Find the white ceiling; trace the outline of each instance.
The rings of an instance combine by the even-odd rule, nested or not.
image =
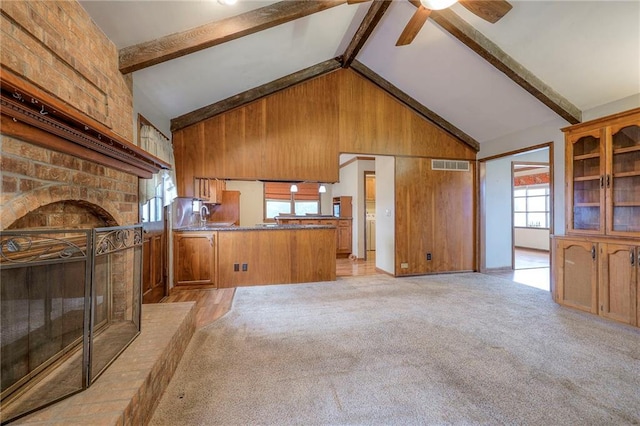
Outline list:
[[[640,1],[526,1],[510,0],[514,8],[496,24],[488,24],[457,4],[451,8],[526,68],[580,109],[585,110],[640,93]],[[395,48],[395,41],[416,8],[404,0],[395,0],[358,56],[358,60],[394,85],[480,142],[490,140],[557,119],[557,115],[430,20],[410,45]],[[176,117],[342,54],[369,8],[370,2],[357,5],[341,5],[304,18],[135,72],[134,85],[169,119]],[[216,0],[196,1],[100,1],[86,0],[80,2],[110,39],[121,48],[245,12],[275,2],[240,0],[236,6],[222,6]]]

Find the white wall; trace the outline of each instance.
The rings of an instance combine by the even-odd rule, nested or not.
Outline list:
[[[485,214],[485,256],[487,269],[500,268],[508,268],[512,266],[512,189],[512,162],[548,162],[549,156],[549,149],[544,149],[529,153],[504,157],[493,160],[487,161],[486,165],[485,192],[486,203]],[[560,180],[564,181],[563,174]]]
[[[613,102],[609,103],[584,111],[582,117],[583,121],[587,121],[609,115],[640,107],[640,93],[638,93]]]
[[[550,250],[550,233],[548,229],[524,228],[514,228],[514,245],[517,247],[548,251]]]
[[[133,113],[134,142],[137,142],[137,134],[138,130],[137,126],[138,114],[142,115],[167,137],[172,139],[170,118],[161,113],[143,92],[139,90],[135,83],[135,74],[134,74],[133,97]]]
[[[376,268],[391,274],[395,274],[395,157],[376,156],[375,168],[376,180]]]
[[[264,184],[259,181],[246,181],[228,180],[226,183],[226,190],[240,191],[240,226],[253,226],[256,224],[263,223],[264,211]]]

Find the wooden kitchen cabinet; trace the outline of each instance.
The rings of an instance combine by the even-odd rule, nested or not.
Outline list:
[[[178,232],[174,234],[174,287],[189,288],[216,287],[216,270],[215,266],[216,252],[216,233],[210,231],[206,232],[192,231],[186,232]]]
[[[348,257],[352,251],[352,219],[339,219],[337,227],[337,256],[344,256]]]
[[[555,288],[555,299],[560,304],[596,314],[598,313],[598,276],[597,247],[595,243],[582,239],[555,238],[554,242]]]
[[[553,295],[558,303],[580,309],[627,324],[640,325],[639,313],[640,301],[638,294],[638,273],[637,258],[640,245],[640,108],[561,129],[565,132],[566,214],[567,237],[554,236],[554,282]]]
[[[608,239],[595,242],[587,238],[555,237],[553,246],[554,280],[555,284],[554,297],[558,303],[631,325],[639,325],[640,321],[638,309],[640,308],[639,277],[637,257],[640,253],[640,247],[633,242]]]
[[[195,197],[202,199],[205,203],[220,204],[222,203],[223,192],[226,188],[226,183],[224,180],[211,178],[195,177],[194,180]]]
[[[604,119],[565,128],[566,147],[567,215],[567,230],[568,234],[605,235],[627,237],[640,237],[640,108]]]
[[[332,228],[309,228],[287,229],[269,228],[271,229],[222,231],[218,231],[219,257],[219,288],[227,288],[241,286],[328,281],[336,280],[335,234]]]
[[[632,325],[640,325],[638,321],[638,273],[637,258],[639,251],[638,246],[614,243],[600,243],[599,307],[601,316]]]

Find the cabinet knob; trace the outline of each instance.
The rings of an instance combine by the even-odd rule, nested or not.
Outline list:
[[[592,259],[595,260],[596,258],[596,249],[595,245],[592,245],[591,254]]]
[[[606,187],[609,188],[610,188],[610,176],[611,175],[607,174],[606,179]]]
[[[600,188],[604,188],[604,175],[601,175],[600,180]]]
[[[631,266],[634,266],[635,264],[635,251],[632,249],[630,252],[630,260]]]

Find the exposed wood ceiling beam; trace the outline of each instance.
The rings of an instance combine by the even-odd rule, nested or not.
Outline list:
[[[559,94],[516,61],[494,43],[449,9],[444,9],[431,13],[431,19],[463,43],[500,71],[567,121],[572,124],[580,123],[582,119],[582,111]]]
[[[342,57],[342,64],[343,68],[348,68],[366,42],[373,31],[390,5],[392,0],[374,0],[367,13],[360,25],[349,45],[346,49]]]
[[[171,120],[171,132],[175,131],[222,113],[241,106],[297,84],[333,71],[340,68],[342,63],[337,59],[331,59],[318,64],[252,89],[246,91],[175,118]]]
[[[153,40],[124,48],[119,51],[119,68],[122,73],[126,74],[214,46],[288,22],[346,3],[346,0],[324,0],[300,1],[288,0],[276,3],[232,17],[173,34]]]
[[[352,69],[378,86],[423,117],[453,136],[459,139],[477,152],[480,148],[479,142],[456,127],[414,99],[355,59],[351,66]]]

